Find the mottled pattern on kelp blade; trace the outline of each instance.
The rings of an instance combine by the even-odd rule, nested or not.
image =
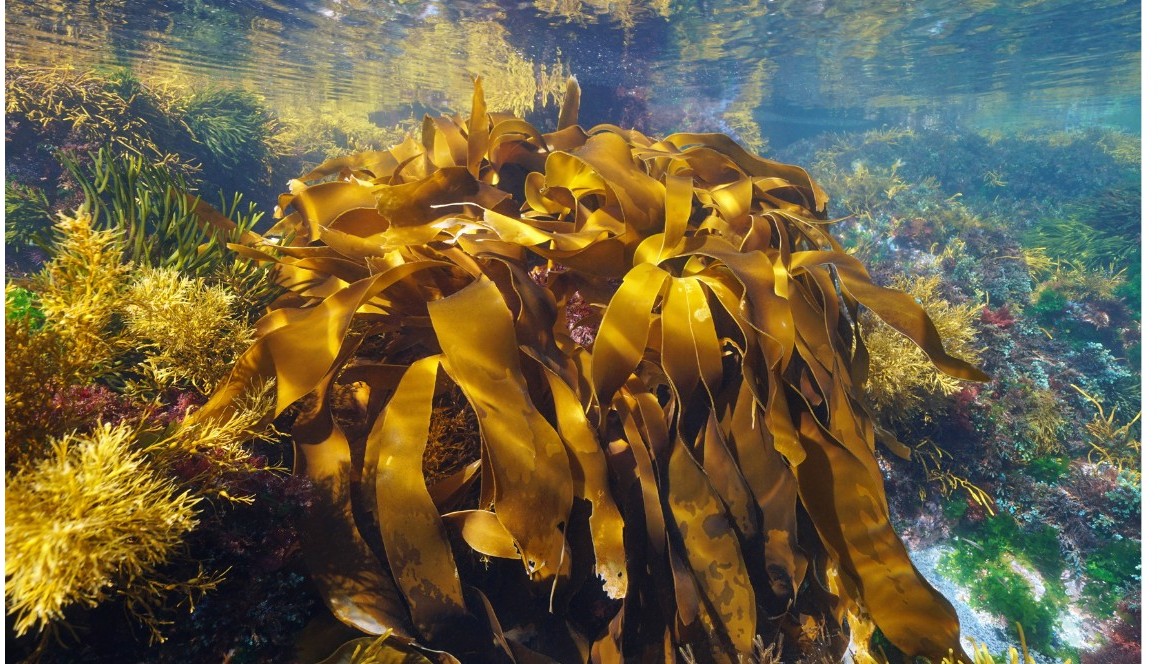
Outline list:
[[[216,417],[253,381],[277,378],[277,413],[312,393],[294,428],[302,471],[334,501],[306,519],[306,546],[320,586],[340,620],[371,633],[386,632],[472,660],[515,660],[531,647],[499,621],[491,604],[526,602],[528,612],[553,610],[579,644],[545,653],[570,661],[616,653],[654,659],[673,657],[684,644],[701,644],[719,662],[750,654],[754,635],[818,621],[839,637],[845,612],[867,614],[899,649],[937,659],[959,649],[956,612],[918,575],[890,524],[869,414],[858,393],[869,360],[856,324],[861,302],[921,347],[940,370],[961,379],[986,379],[982,372],[945,353],[932,322],[910,296],[873,285],[864,267],[824,231],[826,196],[802,169],[753,156],[721,134],[677,134],[660,141],[606,124],[586,131],[576,125],[578,91],[572,82],[557,132],[543,134],[521,119],[487,112],[478,83],[470,118],[426,118],[421,143],[410,140],[389,151],[335,159],[308,174],[318,185],[294,180],[280,202],[286,247],[240,250],[271,261],[287,293],[258,325],[260,337],[199,417]],[[426,485],[421,462],[435,396],[459,390],[475,412],[482,441],[481,468],[452,476],[465,485],[479,478],[479,510],[454,513],[452,480]],[[367,440],[349,440],[334,420],[327,396],[338,380],[360,375],[370,389],[361,391],[374,424]],[[505,571],[519,559],[528,588],[482,594],[456,551],[469,546]],[[608,630],[570,609],[571,596],[593,588],[580,570],[594,570],[613,604]],[[565,307],[573,297],[604,313],[591,349],[571,337]],[[363,539],[351,520],[371,513],[382,541]],[[360,466],[361,491],[349,492],[351,463]],[[843,602],[811,588],[827,582]]]

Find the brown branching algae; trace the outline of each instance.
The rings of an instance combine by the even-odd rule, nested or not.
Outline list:
[[[792,652],[843,652],[845,614],[873,624],[901,651],[934,659],[961,655],[956,612],[916,571],[892,527],[876,457],[873,421],[862,396],[869,356],[857,321],[864,307],[923,349],[937,368],[956,379],[986,380],[984,373],[947,353],[930,318],[910,295],[873,285],[865,268],[827,233],[826,195],[803,169],[757,157],[720,134],[675,134],[659,140],[608,124],[586,130],[576,124],[579,92],[571,81],[556,131],[545,133],[509,114],[489,112],[477,81],[469,117],[425,118],[420,140],[331,160],[296,181],[279,200],[281,245],[237,245],[241,253],[271,264],[286,292],[257,324],[257,339],[190,426],[231,415],[237,397],[259,383],[276,379],[275,416],[295,405],[296,470],[312,481],[322,497],[305,517],[302,533],[307,562],[335,617],[354,628],[447,661],[585,661],[670,661],[685,647],[725,663],[750,655],[759,634]],[[422,472],[434,406],[457,398],[471,405],[480,442],[479,457],[437,482]],[[352,412],[338,412],[340,391]]]
[[[938,372],[925,356],[907,339],[869,314],[862,314],[861,329],[871,359],[868,379],[865,384],[866,393],[876,409],[901,416],[907,411],[919,409],[928,413],[939,410],[937,403],[942,397],[956,394],[962,388],[962,381],[952,376]],[[923,306],[952,354],[974,364],[978,356],[976,323],[983,308],[983,304],[955,304],[945,299],[940,292],[940,277],[899,278],[894,285],[911,295]]]
[[[165,641],[177,604],[192,606],[226,576],[226,568],[205,569],[203,559],[189,552],[190,541],[218,523],[221,510],[254,501],[253,478],[272,473],[255,445],[270,438],[259,426],[271,407],[271,383],[245,393],[233,416],[177,428],[175,422],[226,377],[236,357],[248,346],[253,333],[244,308],[226,284],[248,283],[247,276],[190,260],[224,249],[216,230],[229,240],[246,236],[236,223],[185,198],[183,242],[165,254],[171,262],[163,267],[130,244],[125,199],[132,196],[122,190],[122,200],[104,209],[113,226],[102,230],[91,199],[72,215],[60,214],[42,271],[6,285],[5,573],[9,612],[13,617],[13,636],[39,641],[38,653],[73,628],[82,633],[90,610],[119,603],[151,644]],[[156,246],[174,240],[174,234],[157,225],[151,237]]]
[[[106,425],[87,436],[68,435],[51,442],[48,457],[6,479],[5,534],[5,575],[9,609],[16,615],[16,634],[45,628],[64,618],[63,610],[74,603],[92,606],[123,593],[130,604],[150,602],[150,592],[140,593],[144,580],[159,573],[159,568],[181,548],[183,536],[197,525],[195,506],[199,499],[151,469],[147,456],[133,448],[135,433],[131,427]]]

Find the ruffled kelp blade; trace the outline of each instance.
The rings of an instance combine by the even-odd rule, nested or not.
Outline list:
[[[819,622],[832,649],[843,650],[845,613],[868,616],[896,648],[936,660],[960,650],[955,611],[914,568],[892,527],[874,451],[874,429],[857,382],[869,361],[854,321],[863,305],[920,346],[940,370],[961,379],[986,380],[984,373],[946,353],[936,329],[912,297],[874,285],[866,270],[825,232],[827,196],[803,169],[757,157],[720,134],[677,134],[658,141],[607,124],[586,131],[577,125],[580,90],[571,80],[556,132],[543,133],[521,119],[488,112],[477,80],[470,118],[427,118],[419,141],[327,162],[298,180],[281,199],[283,243],[262,252],[287,292],[258,324],[258,339],[198,418],[229,413],[234,397],[258,381],[277,380],[277,412],[296,410],[297,465],[331,502],[304,519],[306,557],[337,618],[355,628],[462,661],[580,661],[595,658],[671,659],[685,646],[715,662],[750,656],[754,637],[780,628],[794,657],[817,646],[800,635]],[[436,470],[428,459],[448,456],[441,403],[466,403],[476,447],[450,467]],[[544,625],[535,639],[520,627]]]

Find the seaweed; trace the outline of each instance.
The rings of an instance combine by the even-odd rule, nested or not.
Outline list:
[[[1065,620],[1069,610],[1092,631],[1134,590],[1141,569],[1127,564],[1106,573],[1099,555],[1126,558],[1111,543],[1140,540],[1140,391],[1136,388],[1141,320],[1131,308],[1140,289],[1137,245],[1140,196],[1133,159],[1139,139],[1108,131],[1063,132],[995,137],[893,129],[824,139],[814,145],[813,170],[850,216],[837,226],[843,246],[875,262],[879,277],[895,284],[936,279],[947,302],[982,301],[985,307],[972,325],[981,360],[996,379],[987,385],[968,385],[952,396],[934,396],[925,415],[911,397],[879,411],[881,425],[909,445],[910,465],[888,460],[891,509],[910,524],[913,536],[929,544],[956,533],[955,546],[967,547],[970,569],[957,580],[970,583],[981,567],[996,570],[979,580],[984,597],[998,597],[1000,607],[1024,601],[1018,577],[1007,576],[1011,562],[1034,567],[1047,586],[1067,585],[1068,597],[1050,593],[1054,606],[1030,599],[1036,624],[1025,626],[1035,647],[1058,649],[1044,640],[1046,614]],[[987,523],[1011,517],[1019,527],[994,534]],[[869,345],[872,365],[890,364],[879,344]],[[1049,559],[1049,570],[1039,569],[1032,558]],[[1096,580],[1087,576],[1086,561],[1093,561]],[[1028,538],[1045,532],[1046,544]]]
[[[51,241],[50,237],[53,216],[50,205],[45,194],[40,188],[21,184],[7,179],[5,185],[5,240],[7,245],[22,248],[34,247],[44,250]]]
[[[115,232],[124,246],[123,261],[139,265],[172,269],[188,277],[231,286],[237,309],[250,319],[257,318],[277,292],[267,272],[227,248],[230,243],[256,237],[253,230],[264,216],[251,205],[241,208],[242,196],[238,193],[229,200],[221,199],[218,207],[192,196],[186,179],[167,168],[148,164],[141,157],[115,154],[103,147],[90,155],[84,163],[67,154],[61,154],[61,160],[83,194],[83,205],[95,228]]]
[[[195,140],[192,148],[186,151],[202,167],[200,174],[209,187],[208,194],[225,196],[228,192],[243,191],[255,196],[266,194],[273,183],[274,170],[285,155],[275,137],[279,135],[281,127],[275,115],[256,94],[239,90],[210,89],[198,91],[182,102],[181,120]]]
[[[660,657],[692,644],[721,662],[749,654],[761,626],[776,620],[795,648],[841,650],[845,643],[840,611],[865,612],[899,649],[937,659],[959,650],[954,609],[915,571],[889,522],[870,420],[859,391],[869,361],[856,322],[865,306],[922,348],[939,369],[960,379],[987,380],[981,371],[946,353],[936,328],[913,297],[874,285],[864,267],[824,230],[826,195],[802,169],[758,158],[720,134],[677,134],[658,140],[607,124],[586,131],[576,124],[579,93],[571,81],[556,132],[542,133],[518,118],[489,112],[477,80],[469,117],[424,118],[420,142],[330,160],[300,178],[280,200],[282,244],[273,255],[240,245],[238,251],[272,263],[288,292],[258,324],[258,339],[192,423],[230,416],[233,399],[258,381],[276,379],[275,417],[296,403],[292,434],[302,458],[297,470],[315,484],[320,500],[302,526],[307,563],[338,620],[364,632],[476,659],[508,660],[532,647],[552,657],[580,660],[584,652],[550,634],[583,634],[596,656]],[[481,443],[480,457],[438,483],[422,473],[435,400],[458,394],[474,411]],[[581,345],[571,333],[567,305],[576,298],[601,314],[592,345]],[[352,398],[368,424],[358,429],[333,410],[338,390]],[[527,620],[560,625],[535,641],[509,629]],[[581,602],[603,606],[601,621],[571,610]],[[478,509],[453,509],[477,482]],[[550,607],[553,616],[532,615],[533,604]]]
[[[159,568],[179,551],[184,536],[198,525],[195,506],[199,498],[177,488],[170,479],[150,467],[147,457],[131,444],[136,433],[129,426],[108,426],[99,427],[90,435],[68,435],[50,442],[50,455],[6,477],[5,534],[5,569],[8,611],[15,614],[16,636],[53,627],[64,621],[66,608],[79,604],[92,607],[120,595],[130,607],[150,619],[157,597],[152,586],[172,583],[158,577]],[[191,592],[206,590],[214,581],[198,577],[185,584]]]
[[[943,570],[970,587],[974,604],[983,609],[1022,625],[1025,638],[1041,653],[1053,654],[1058,618],[1068,599],[1062,586],[1046,579],[1059,579],[1064,566],[1055,528],[1043,527],[1032,530],[1021,529],[1010,515],[1002,514],[985,519],[963,544],[955,547],[944,557]]]
[[[140,371],[146,384],[127,391],[161,393],[174,388],[191,389],[200,394],[210,394],[224,377],[237,357],[251,344],[252,331],[245,318],[233,316],[236,297],[221,286],[205,284],[202,279],[190,279],[171,267],[141,270],[127,287],[125,304],[121,307],[124,334],[135,342],[137,352],[144,355]],[[183,325],[175,327],[175,321],[184,321]]]
[[[199,400],[198,391],[210,392],[250,340],[249,307],[239,307],[224,287],[179,272],[179,266],[221,277],[223,267],[192,260],[242,236],[236,223],[188,198],[183,243],[166,256],[141,250],[176,241],[169,229],[156,226],[148,241],[138,243],[141,265],[127,262],[134,254],[130,216],[155,190],[141,186],[132,193],[58,217],[43,270],[19,282],[6,283],[5,395],[6,533],[6,574],[15,629],[14,653],[45,655],[67,641],[69,632],[90,628],[112,604],[120,605],[134,625],[109,634],[143,633],[144,642],[159,643],[172,631],[172,613],[181,600],[193,609],[225,576],[224,568],[203,567],[210,556],[188,548],[192,540],[226,528],[220,514],[225,506],[252,503],[256,484],[245,478],[274,470],[257,451],[267,439],[259,413],[268,410],[260,396],[243,394],[235,418],[179,428],[175,426]],[[103,230],[86,209],[100,208],[110,227]],[[87,640],[77,653],[84,658],[104,638]],[[275,521],[255,530],[261,534],[280,528]],[[161,220],[148,212],[138,218],[152,224]],[[269,494],[279,487],[260,484]]]
[[[924,414],[937,413],[945,403],[944,397],[954,395],[962,388],[961,380],[937,370],[926,355],[908,339],[868,312],[861,317],[861,331],[870,354],[871,369],[864,386],[876,410],[888,419],[909,419],[915,410]],[[951,354],[969,362],[977,361],[980,350],[976,345],[978,332],[975,324],[983,307],[979,304],[955,304],[944,298],[941,292],[941,277],[937,276],[894,279],[893,287],[908,293],[922,306],[938,329]]]
[[[38,211],[73,209],[79,202],[75,185],[69,181],[69,166],[58,156],[87,168],[90,154],[101,149],[110,157],[130,157],[141,161],[144,167],[161,170],[184,180],[184,192],[197,187],[204,196],[230,198],[239,189],[251,200],[269,196],[287,157],[277,136],[283,128],[257,95],[239,90],[208,90],[189,92],[170,85],[140,81],[127,70],[102,71],[11,64],[6,69],[6,164],[9,172],[6,193],[15,194],[13,211],[19,213],[6,228],[15,232],[6,236],[6,245],[18,249],[41,244],[47,239]]]
[[[1086,598],[1085,605],[1093,614],[1104,617],[1111,616],[1119,602],[1132,592],[1140,581],[1141,563],[1141,542],[1126,540],[1109,542],[1099,550],[1088,555],[1084,561],[1085,588],[1081,591]]]

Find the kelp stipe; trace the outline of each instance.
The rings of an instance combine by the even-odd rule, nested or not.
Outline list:
[[[761,159],[720,134],[676,134],[659,141],[609,124],[586,131],[576,124],[579,92],[571,81],[557,131],[543,133],[519,118],[487,111],[478,81],[469,118],[425,118],[420,141],[328,161],[296,181],[281,199],[283,244],[275,256],[239,245],[240,253],[271,262],[286,292],[258,323],[258,339],[196,419],[230,414],[232,399],[258,381],[277,379],[276,415],[296,404],[297,470],[315,483],[322,498],[303,522],[306,557],[335,617],[367,633],[477,661],[522,661],[534,650],[562,661],[663,660],[687,646],[726,662],[750,655],[756,635],[780,636],[792,657],[816,647],[843,654],[845,614],[865,614],[898,649],[937,660],[961,650],[955,610],[915,570],[890,524],[870,415],[861,395],[869,358],[857,322],[862,305],[920,346],[940,370],[959,379],[986,380],[984,373],[945,352],[933,323],[911,296],[878,286],[826,231],[826,196],[803,169]],[[468,400],[482,441],[480,457],[443,479],[423,475],[433,402],[456,395]],[[822,625],[818,644],[806,627]],[[527,637],[517,627],[543,625]]]

